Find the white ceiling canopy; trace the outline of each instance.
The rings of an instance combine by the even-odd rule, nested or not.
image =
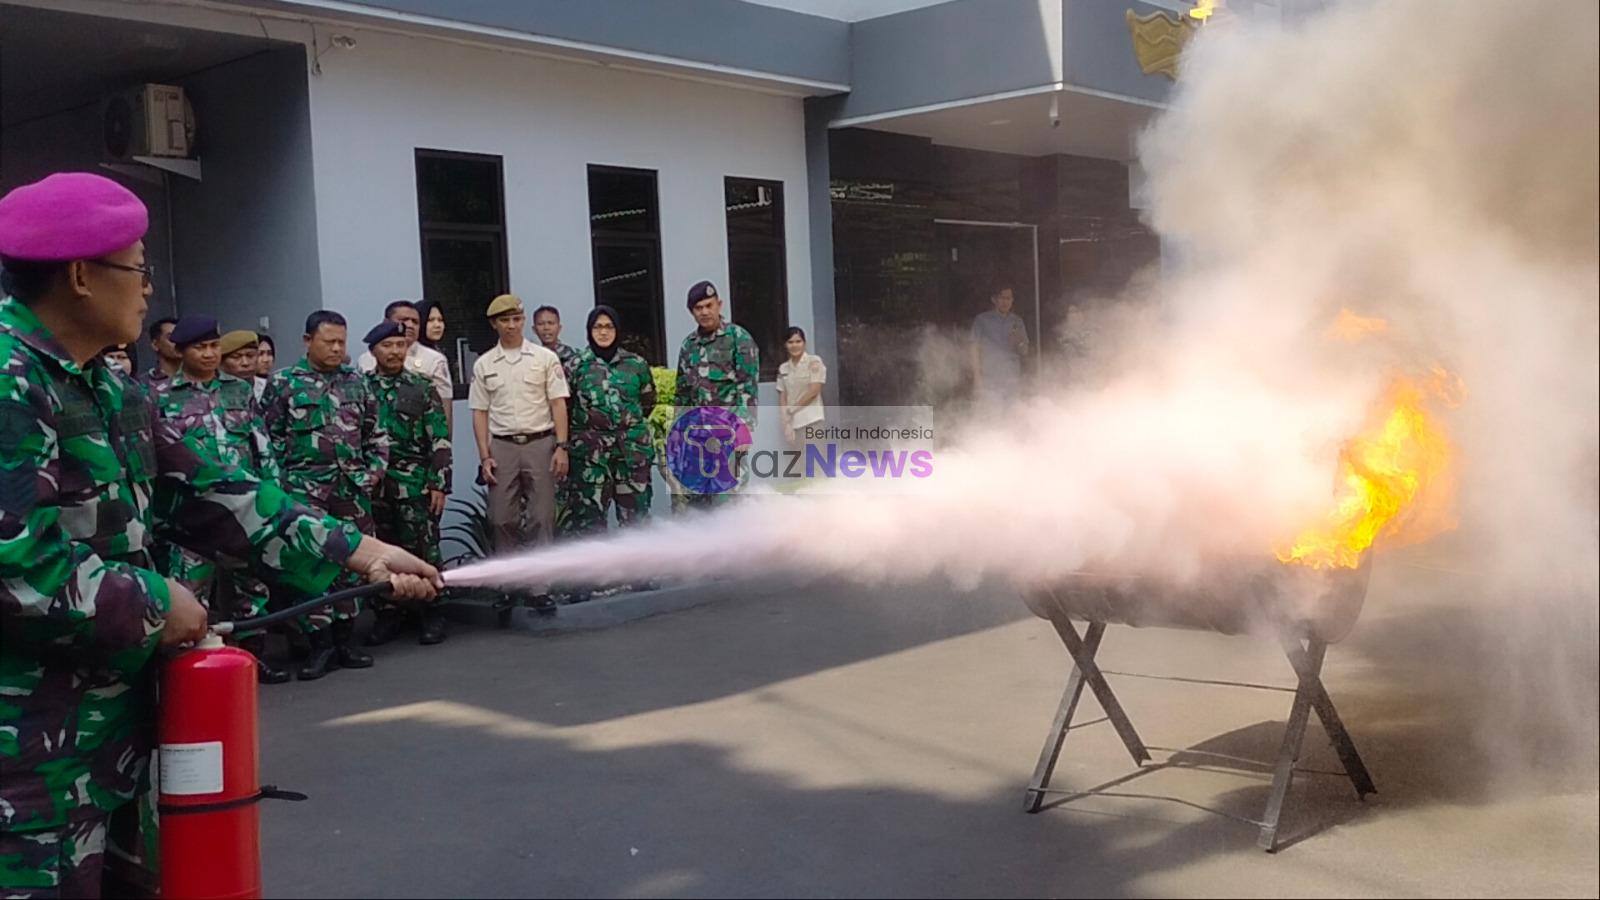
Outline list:
[[[1135,158],[1135,138],[1159,109],[1151,105],[1139,105],[1067,88],[978,101],[835,122],[835,127],[852,126],[930,138],[937,144],[1029,156],[1066,154],[1125,161]]]
[[[747,0],[745,1],[846,22],[854,22],[935,5],[949,0]]]

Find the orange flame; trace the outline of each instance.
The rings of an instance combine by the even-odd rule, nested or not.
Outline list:
[[[1195,7],[1188,11],[1188,16],[1203,23],[1212,16],[1216,11],[1218,0],[1197,0]]]
[[[1453,405],[1462,391],[1458,377],[1439,367],[1421,384],[1403,376],[1395,379],[1370,427],[1343,447],[1335,505],[1323,523],[1304,532],[1291,546],[1278,550],[1278,559],[1317,568],[1358,567],[1362,554],[1381,538],[1388,548],[1419,542],[1454,528],[1454,451],[1442,427],[1428,414],[1430,400]]]
[[[1384,333],[1388,328],[1388,323],[1385,319],[1364,317],[1342,307],[1336,319],[1329,327],[1327,331],[1328,336],[1347,341],[1355,341],[1370,335]]]

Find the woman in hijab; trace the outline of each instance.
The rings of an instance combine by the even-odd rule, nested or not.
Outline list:
[[[651,464],[653,449],[647,417],[656,404],[656,393],[649,365],[642,357],[620,347],[620,319],[611,307],[596,306],[588,316],[586,331],[588,345],[572,361],[569,377],[571,420],[571,506],[568,512],[573,534],[605,531],[610,506],[615,503],[619,525],[628,526],[647,516],[651,502]]]
[[[442,309],[435,300],[419,300],[416,305],[422,324],[422,331],[418,339],[420,343],[432,349],[439,350],[445,334],[445,321]]]

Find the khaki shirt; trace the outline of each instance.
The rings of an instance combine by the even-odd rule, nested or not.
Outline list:
[[[447,359],[443,353],[418,343],[413,343],[408,350],[404,365],[405,369],[421,375],[428,379],[447,408],[453,400],[453,384]],[[370,374],[376,371],[376,361],[372,353],[368,351],[362,353],[358,360],[358,367],[362,372]]]
[[[794,404],[811,384],[826,384],[826,366],[818,356],[806,352],[797,365],[787,360],[780,365],[777,376],[777,383],[788,404]],[[820,392],[817,397],[793,413],[791,424],[797,429],[825,419],[825,411]]]
[[[511,350],[497,344],[474,362],[468,400],[470,409],[488,411],[489,434],[501,436],[541,432],[555,427],[550,408],[550,400],[570,396],[561,361],[555,353],[531,341],[525,341],[519,349]]]

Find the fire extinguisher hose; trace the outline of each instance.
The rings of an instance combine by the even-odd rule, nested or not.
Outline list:
[[[221,635],[235,635],[259,631],[276,624],[294,619],[322,607],[349,600],[356,600],[376,596],[387,592],[390,588],[387,583],[380,582],[347,589],[310,599],[286,608],[260,616],[245,619],[212,623],[210,627],[213,634]]]

